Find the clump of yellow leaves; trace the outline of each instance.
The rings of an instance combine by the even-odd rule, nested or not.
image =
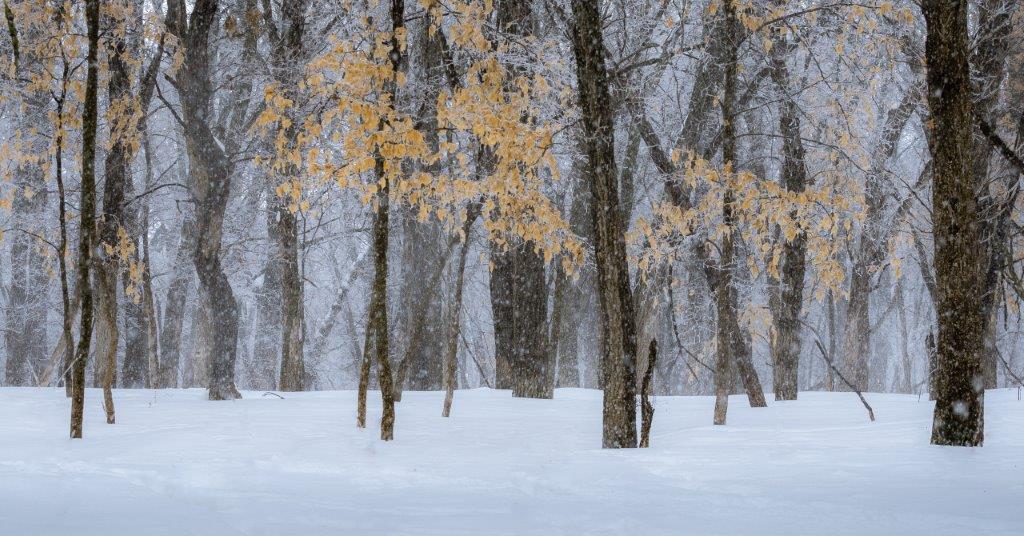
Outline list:
[[[783,246],[801,235],[805,237],[808,264],[815,269],[821,284],[817,286],[817,299],[822,299],[828,289],[840,292],[846,273],[839,258],[842,233],[848,230],[855,213],[846,193],[831,183],[810,186],[801,192],[788,191],[775,182],[764,180],[747,171],[732,172],[729,168],[722,170],[690,154],[683,167],[685,171],[679,179],[685,181],[690,188],[704,192],[699,202],[687,211],[666,202],[654,206],[652,221],[641,217],[629,237],[633,243],[647,243],[636,263],[642,272],[648,272],[664,262],[670,262],[682,253],[678,247],[682,239],[700,232],[714,242],[732,232],[749,247],[748,267],[755,277],[764,270],[773,279],[778,280]],[[733,212],[736,219],[736,229],[731,229],[722,222],[724,193],[729,188],[734,196]]]
[[[125,288],[125,294],[137,304],[141,298],[141,293],[139,289],[146,268],[144,262],[138,260],[136,253],[136,245],[123,226],[119,226],[117,230],[118,244],[103,243],[102,246],[105,254],[116,259],[119,265],[128,276],[128,283]]]
[[[392,33],[380,30],[370,18],[362,19],[350,39],[334,39],[329,49],[311,62],[300,89],[309,100],[323,103],[320,113],[307,115],[299,124],[292,118],[297,107],[290,95],[272,85],[264,93],[264,108],[254,127],[274,136],[274,155],[260,162],[281,175],[306,177],[359,192],[364,205],[371,203],[386,184],[392,197],[417,209],[421,221],[433,217],[460,235],[469,205],[479,204],[489,238],[502,246],[513,239],[530,242],[549,262],[558,256],[569,273],[582,262],[583,248],[542,188],[547,180],[557,178],[557,165],[551,151],[555,126],[541,121],[539,111],[544,99],[555,98],[543,76],[511,76],[500,61],[500,53],[482,33],[492,2],[454,1],[443,6],[453,21],[446,28],[457,51],[473,59],[457,89],[440,93],[437,104],[438,131],[446,133],[436,148],[431,146],[411,116],[396,105],[394,92],[401,91],[406,76],[394,70],[388,57]],[[308,207],[301,199],[304,184],[296,179],[283,181],[277,193],[288,198],[292,210]],[[432,18],[431,32],[439,31],[444,14],[439,2],[423,1]],[[395,37],[404,49],[407,37],[404,29]]]

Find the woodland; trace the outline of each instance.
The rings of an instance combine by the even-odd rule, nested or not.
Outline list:
[[[202,393],[204,412],[243,398],[312,404],[305,391],[347,392],[315,409],[394,443],[421,426],[407,399],[446,419],[490,402],[481,389],[563,406],[525,406],[552,416],[595,393],[585,413],[601,423],[582,444],[610,449],[658,446],[658,431],[685,406],[696,424],[729,427],[737,410],[747,425],[777,408],[847,408],[869,423],[884,416],[873,400],[923,403],[927,430],[916,443],[973,447],[985,445],[987,417],[986,389],[1006,412],[1024,376],[1021,303],[1024,292],[1024,207],[1024,2],[1009,0],[3,0],[4,30],[0,35],[1,395],[11,402],[53,395],[72,438],[89,437],[138,418],[142,398]]]

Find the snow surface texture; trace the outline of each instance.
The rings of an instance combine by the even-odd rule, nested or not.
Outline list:
[[[355,392],[284,393],[284,400],[247,391],[239,402],[207,402],[203,390],[115,391],[118,425],[105,425],[99,390],[88,390],[85,440],[66,439],[69,404],[60,389],[0,389],[0,533],[7,535],[203,535],[482,534],[860,535],[1024,534],[1024,407],[1015,390],[989,391],[986,397],[986,447],[977,449],[928,446],[932,404],[913,396],[868,394],[879,421],[872,423],[852,393],[801,393],[799,402],[771,403],[767,409],[753,410],[738,396],[731,399],[728,426],[711,427],[712,397],[657,397],[651,449],[600,450],[601,393],[587,390],[558,390],[553,401],[513,399],[508,391],[457,391],[451,419],[440,417],[443,393],[407,392],[398,407],[395,442],[378,441],[379,395],[371,392],[368,430],[355,429]]]

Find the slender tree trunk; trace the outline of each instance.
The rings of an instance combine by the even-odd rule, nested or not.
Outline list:
[[[650,441],[650,431],[653,423],[654,407],[650,400],[650,395],[653,372],[656,366],[658,349],[657,344],[657,339],[652,339],[649,346],[648,353],[648,361],[641,385],[641,412],[642,416],[640,448],[645,448],[649,447]]]
[[[389,330],[387,310],[387,302],[389,218],[390,185],[385,172],[385,161],[379,150],[375,152],[375,175],[381,186],[377,196],[377,211],[375,215],[373,229],[373,248],[375,272],[369,313],[370,317],[369,326],[374,336],[374,349],[378,366],[378,374],[382,397],[383,409],[381,423],[381,440],[393,440],[395,415],[394,408],[394,395],[389,353]],[[398,36],[404,28],[404,0],[392,0],[390,8],[391,30],[391,49],[389,56],[393,76],[386,89],[392,99],[396,98],[397,79],[401,63],[402,49]]]
[[[967,28],[969,4],[966,0],[924,0],[921,7],[928,27],[925,54],[928,71],[928,100],[934,132],[932,148],[934,167],[933,202],[933,230],[935,238],[935,269],[938,321],[937,354],[937,392],[931,443],[936,445],[981,446],[984,438],[984,389],[981,364],[985,321],[981,307],[982,291],[976,249],[980,236],[972,170],[971,138],[973,129],[970,70],[968,64],[969,41]]]
[[[85,12],[88,45],[87,60],[87,73],[82,116],[82,150],[81,199],[80,203],[81,221],[78,267],[78,284],[82,298],[80,336],[76,352],[73,370],[72,400],[70,426],[70,438],[81,438],[83,434],[83,422],[85,373],[91,339],[93,315],[92,291],[89,282],[92,246],[94,242],[96,205],[95,176],[98,68],[97,61],[99,41],[99,0],[86,0]]]
[[[901,279],[896,281],[895,298],[897,302],[900,337],[900,347],[902,362],[902,368],[903,376],[901,384],[901,391],[908,394],[912,394],[913,390],[913,383],[912,374],[913,364],[909,349],[909,341],[908,326],[902,280]]]
[[[119,338],[117,296],[117,277],[120,272],[121,255],[129,253],[121,248],[122,238],[127,238],[124,214],[126,183],[129,179],[129,150],[127,146],[129,133],[112,125],[110,131],[111,146],[106,155],[102,211],[99,222],[98,239],[99,256],[96,263],[97,270],[92,282],[96,303],[96,316],[95,320],[96,338],[97,381],[103,389],[107,424],[115,423],[115,411],[111,389],[116,381],[117,351]],[[126,59],[127,49],[126,38],[115,35],[110,37],[110,45],[107,56],[109,76],[108,85],[108,99],[111,106],[117,106],[130,97],[130,81]],[[126,357],[122,377],[126,387],[140,387],[137,364]],[[112,19],[107,19],[111,26],[118,23]]]
[[[55,173],[58,190],[60,240],[59,245],[58,259],[62,304],[62,328],[59,354],[51,356],[51,362],[56,362],[59,358],[60,374],[64,383],[66,397],[72,396],[71,367],[74,353],[72,333],[74,316],[76,312],[72,310],[71,305],[67,264],[68,242],[66,196],[63,174],[63,121],[64,105],[67,94],[67,84],[69,72],[69,63],[65,59],[63,63],[62,86],[61,95],[57,103],[56,117],[58,122],[55,140]],[[47,384],[52,370],[46,376]]]
[[[160,377],[159,384],[161,388],[176,388],[179,384],[179,365],[181,361],[182,337],[187,300],[192,288],[193,270],[189,257],[190,244],[195,240],[195,221],[191,212],[186,212],[182,222],[181,234],[171,273],[172,277],[167,289],[160,338]]]
[[[451,312],[450,328],[443,374],[446,393],[443,406],[442,417],[449,417],[455,389],[457,361],[458,341],[460,336],[462,304],[466,261],[470,244],[470,232],[478,211],[475,207],[470,207],[462,230],[465,241],[461,249],[457,271],[455,291]]]
[[[253,346],[253,356],[254,370],[249,380],[252,389],[261,390],[275,390],[278,385],[278,357],[283,347],[281,338],[283,303],[282,285],[284,257],[278,235],[282,228],[277,223],[278,214],[288,209],[280,206],[283,202],[271,188],[267,188],[267,201],[266,222],[269,239],[268,253],[262,276],[262,280],[255,294],[256,324],[257,326]]]
[[[636,351],[635,320],[625,247],[624,229],[619,205],[617,169],[615,164],[613,111],[611,107],[600,11],[597,1],[573,0],[571,4],[573,19],[571,35],[578,83],[578,98],[587,159],[587,176],[591,177],[595,253],[603,335],[602,360],[604,373],[603,434],[603,448],[635,448],[637,444],[636,415]]]
[[[724,94],[721,100],[722,120],[722,159],[726,175],[725,191],[723,195],[723,225],[729,230],[722,239],[715,297],[717,316],[717,350],[715,380],[716,401],[713,424],[724,425],[726,421],[729,395],[732,383],[732,366],[736,366],[747,392],[751,407],[763,407],[765,403],[757,376],[752,364],[738,319],[738,294],[735,281],[736,245],[736,218],[733,205],[735,200],[732,184],[737,165],[736,152],[735,118],[733,108],[736,92],[737,64],[737,44],[729,43],[725,67]],[[725,24],[727,28],[737,28],[735,6],[727,1],[724,5]],[[730,39],[736,39],[730,31]]]
[[[148,388],[159,388],[163,386],[159,357],[159,321],[153,288],[149,239],[149,217],[150,211],[149,200],[145,199],[142,211],[141,254],[144,267],[142,275],[142,300],[146,316],[147,336],[147,364],[149,381]],[[154,182],[152,172],[153,168],[152,153],[147,130],[141,129],[145,159],[146,175],[145,183],[147,192]]]

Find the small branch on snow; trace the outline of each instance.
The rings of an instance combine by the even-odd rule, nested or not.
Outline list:
[[[284,399],[284,397],[276,393],[267,391],[269,392],[262,393],[264,394],[262,396],[266,397],[267,396],[274,396],[280,399]]]
[[[815,343],[822,357],[829,366],[842,381],[852,390],[857,394],[868,413],[870,419],[873,423],[875,419],[873,410],[866,400],[861,391],[856,388],[852,383],[848,381],[842,373],[837,369],[829,358],[826,351],[819,340],[815,340]]]

